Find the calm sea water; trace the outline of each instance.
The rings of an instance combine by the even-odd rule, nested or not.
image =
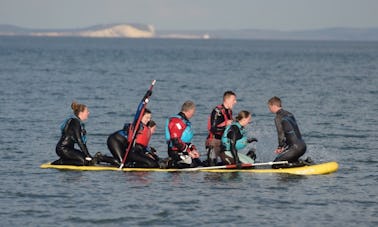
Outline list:
[[[67,226],[130,226],[141,225],[166,226],[376,226],[378,222],[378,172],[377,142],[378,130],[378,42],[311,42],[289,41],[187,40],[148,40],[0,37],[0,158],[1,162],[0,215],[2,226],[51,226],[56,224]],[[196,133],[194,142],[204,155],[207,117],[213,107],[220,103],[224,90],[234,90],[239,97],[234,113],[244,109],[254,112],[253,124],[248,130],[260,140],[255,146],[258,151],[258,161],[264,162],[274,160],[273,151],[277,144],[273,115],[269,113],[265,102],[274,95],[281,96],[285,108],[295,114],[308,148],[307,156],[311,156],[316,162],[337,161],[341,166],[337,173],[319,176],[298,176],[270,174],[236,173],[228,174],[206,173],[144,173],[59,171],[39,168],[40,163],[56,160],[55,145],[59,137],[59,124],[70,112],[70,103],[74,100],[87,104],[92,112],[87,124],[89,150],[93,155],[97,150],[107,154],[106,140],[108,135],[130,121],[140,100],[153,79],[157,80],[149,106],[159,127],[151,142],[166,158],[163,127],[166,117],[178,112],[182,103],[188,99],[196,101],[198,111],[192,120]]]

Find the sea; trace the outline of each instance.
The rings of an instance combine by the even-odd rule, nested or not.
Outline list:
[[[0,226],[378,226],[378,42],[318,41],[216,40],[134,39],[47,37],[0,37],[0,179]],[[235,116],[241,109],[253,112],[252,124],[247,127],[248,133],[259,140],[248,147],[257,149],[257,162],[268,162],[274,160],[277,137],[273,114],[268,111],[267,102],[272,96],[280,96],[284,108],[295,115],[308,149],[304,157],[310,157],[317,163],[335,161],[339,163],[339,171],[326,175],[301,176],[269,173],[208,173],[204,172],[174,173],[167,172],[67,171],[40,168],[41,164],[56,160],[55,146],[60,136],[60,123],[73,112],[70,107],[72,101],[87,104],[91,115],[86,122],[88,149],[92,155],[99,151],[110,155],[106,144],[107,136],[132,121],[138,104],[153,80],[157,80],[148,106],[158,127],[150,142],[162,158],[167,157],[164,129],[165,119],[179,112],[184,101],[191,100],[196,103],[196,113],[191,120],[195,133],[193,140],[204,160],[208,117],[212,109],[222,102],[223,93],[229,89],[237,93],[237,102],[233,111]]]

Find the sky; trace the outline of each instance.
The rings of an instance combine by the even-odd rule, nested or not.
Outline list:
[[[365,28],[378,27],[378,0],[0,0],[0,24],[9,24],[29,28],[57,29],[70,28],[81,28],[99,24],[122,23],[133,23],[150,24],[159,30],[165,30],[176,29],[181,30],[252,29],[297,30],[317,29],[335,27],[342,27]]]

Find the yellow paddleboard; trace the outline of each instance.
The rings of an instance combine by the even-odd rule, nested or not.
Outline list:
[[[328,174],[334,172],[338,170],[338,162],[329,162],[307,166],[297,167],[276,169],[268,168],[236,169],[224,168],[215,169],[214,167],[203,167],[183,169],[170,169],[148,168],[125,168],[121,169],[114,167],[104,165],[88,166],[59,165],[51,165],[51,163],[46,163],[41,165],[40,168],[47,169],[73,170],[80,171],[113,171],[136,172],[189,172],[197,171],[210,172],[216,172],[220,173],[227,172],[238,172],[261,173],[283,173],[301,175],[313,175]]]

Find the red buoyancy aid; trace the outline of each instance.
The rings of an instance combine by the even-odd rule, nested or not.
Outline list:
[[[144,125],[143,124],[141,128],[138,132],[136,138],[135,143],[139,144],[145,147],[147,147],[149,143],[152,134],[150,128]]]
[[[217,106],[216,105],[215,109],[218,109],[221,113],[224,119],[224,121],[218,125],[216,126],[219,127],[225,127],[228,120],[232,120],[232,111],[231,109],[227,109],[221,104]],[[212,132],[211,131],[212,122],[211,121],[211,113],[210,116],[208,118],[208,133],[209,131],[208,139],[210,139],[214,138],[215,134]],[[219,132],[218,135],[220,138],[223,134],[223,132]],[[228,115],[227,113],[228,111]]]

